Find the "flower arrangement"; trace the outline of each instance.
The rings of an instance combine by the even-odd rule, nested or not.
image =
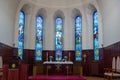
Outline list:
[[[63,57],[66,59],[69,57],[65,56]]]
[[[66,56],[64,56],[64,57],[64,58],[66,62],[68,57]]]

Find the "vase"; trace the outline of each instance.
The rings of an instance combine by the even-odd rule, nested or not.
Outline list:
[[[52,62],[52,56],[50,56],[50,62]]]

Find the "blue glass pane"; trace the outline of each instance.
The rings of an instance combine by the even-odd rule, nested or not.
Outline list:
[[[99,45],[98,32],[98,14],[96,10],[93,15],[93,37],[94,41],[93,39],[94,49],[94,60],[99,60]]]
[[[76,61],[81,60],[82,60],[82,18],[79,16],[77,16],[75,20],[75,50],[76,54],[75,52],[75,57]]]
[[[63,27],[63,23],[62,18],[56,18],[56,40],[54,41],[56,41],[55,45],[56,51],[55,57],[57,57],[54,59],[59,60],[63,59],[62,58],[62,53],[63,43],[63,39],[62,41],[63,37],[62,38],[63,34],[63,31],[62,33]]]
[[[24,31],[25,19],[25,15],[23,11],[20,11],[19,16],[19,26],[18,39],[18,56],[22,59],[23,59],[23,55],[24,43]]]
[[[42,45],[43,41],[43,18],[40,16],[39,15],[36,19],[36,41],[35,54],[35,60],[42,60],[42,55],[43,43]]]

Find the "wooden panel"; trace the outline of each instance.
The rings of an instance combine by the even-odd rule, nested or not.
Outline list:
[[[44,71],[43,73],[44,69],[43,65],[34,65],[33,68],[33,76],[40,75],[44,74]]]
[[[71,64],[45,64],[44,67],[44,71],[46,75],[69,75],[67,74],[72,75],[73,73],[73,65]]]
[[[8,64],[4,64],[3,67],[3,71],[2,80],[8,80]]]
[[[14,69],[16,70],[8,70],[8,80],[19,80],[19,69]]]
[[[103,67],[110,67],[111,69],[112,65],[112,59],[115,55],[116,58],[116,56],[120,56],[120,42],[118,42],[116,43],[104,48],[104,62],[105,66]]]
[[[19,80],[28,80],[28,75],[29,65],[27,64],[20,64],[19,67]]]
[[[99,63],[92,63],[91,66],[91,75],[98,75],[99,71]]]
[[[9,62],[9,57],[12,56],[13,56],[13,52],[12,51],[14,50],[10,49],[0,49],[0,56],[2,56],[3,62],[3,64],[8,64]]]
[[[111,67],[112,62],[111,64],[112,58],[113,56],[117,56],[119,55],[120,57],[120,42],[113,44],[104,48],[101,48],[100,51],[100,58],[99,65],[101,66],[96,68],[100,70],[96,72],[99,72],[96,74],[100,75],[103,74],[103,68],[106,67]],[[44,61],[46,61],[46,54],[48,51],[49,55],[50,56],[52,55],[54,58],[53,60],[55,60],[55,54],[55,50],[43,50],[43,57],[43,61],[41,61],[41,62],[40,62],[34,61],[34,54],[35,50],[24,50],[24,62],[30,64],[30,68],[29,71],[30,75],[32,75],[33,67],[34,64],[42,64],[42,62]],[[87,55],[86,60],[86,62],[82,61],[80,61],[77,63],[81,63],[83,67],[83,75],[91,75],[91,71],[93,71],[94,74],[94,71],[90,69],[92,69],[91,63],[94,61],[94,56],[92,48],[91,50],[83,50],[82,52]],[[71,56],[71,60],[76,63],[77,61],[75,61],[75,51],[73,50],[66,50],[64,51],[63,52],[63,56],[68,55],[69,51],[72,55]],[[14,50],[14,54],[17,54],[17,50]],[[5,51],[6,55],[8,53],[6,49]],[[6,59],[5,61],[7,61]],[[12,51],[11,52],[12,54]]]
[[[86,59],[84,63],[84,57],[82,62],[83,70],[83,75],[88,75],[89,76],[91,72],[90,73],[91,69],[90,71],[91,67],[90,63],[93,61],[93,50],[84,50],[82,51],[84,56],[85,55],[86,55]]]
[[[83,76],[83,70],[82,65],[74,65],[73,68],[73,75]]]
[[[103,71],[104,66],[103,61],[93,61],[91,64],[91,75],[102,76],[103,76],[104,70]]]

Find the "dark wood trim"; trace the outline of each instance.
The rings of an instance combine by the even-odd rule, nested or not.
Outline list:
[[[84,56],[84,54],[87,56],[86,59],[85,63],[82,59],[81,63],[80,61],[75,61],[75,51],[73,50],[64,50],[63,52],[63,56],[66,55],[68,55],[69,51],[72,55],[71,56],[71,61],[72,61],[76,64],[74,65],[82,64],[83,68],[83,74],[86,75],[103,75],[104,72],[103,71],[104,68],[109,67],[111,68],[112,64],[112,59],[115,55],[115,57],[120,56],[120,41],[118,42],[103,48],[98,49],[100,50],[100,60],[98,61],[94,61],[93,56],[94,56],[93,51],[92,49],[84,50],[82,51]],[[35,50],[28,49],[24,49],[24,57],[23,61],[25,64],[29,64],[29,72],[30,74],[28,75],[32,75],[33,64],[34,65],[38,64],[42,64],[42,62],[46,60],[46,54],[48,51],[49,55],[51,55],[56,56],[54,55],[55,51],[56,50],[43,50],[43,61],[41,62],[38,61],[37,63],[34,59],[34,54]],[[3,60],[4,64],[8,64],[9,60],[9,57],[13,56],[17,56],[17,48],[12,47],[5,45],[7,44],[0,43],[0,56],[3,56]],[[96,67],[96,69],[94,68],[93,67],[93,63]]]
[[[112,58],[115,57],[120,56],[120,41],[116,43],[108,46],[104,48],[104,65],[105,63],[104,67],[106,68],[110,67],[111,69],[112,65]]]

